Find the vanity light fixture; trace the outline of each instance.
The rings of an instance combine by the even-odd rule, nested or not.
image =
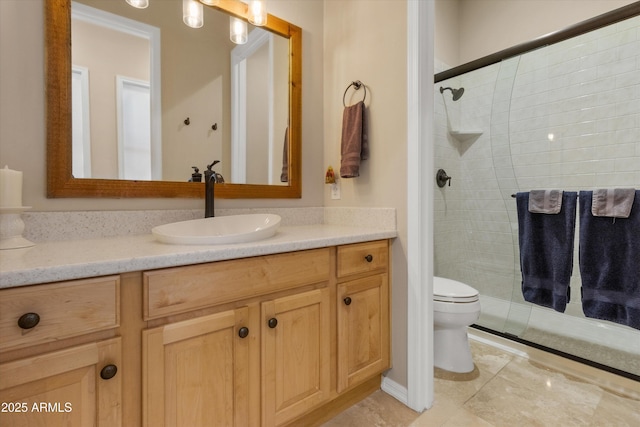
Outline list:
[[[199,28],[203,26],[203,4],[196,0],[183,0],[183,22],[188,26],[192,28]]]
[[[126,0],[126,1],[130,6],[141,9],[147,8],[149,5],[149,0]]]
[[[262,26],[266,25],[267,21],[267,17],[266,0],[250,0],[248,6],[248,13],[247,17],[249,22],[250,23],[256,26]]]
[[[237,44],[245,44],[248,39],[248,30],[246,22],[238,18],[230,17],[230,37],[231,41]]]

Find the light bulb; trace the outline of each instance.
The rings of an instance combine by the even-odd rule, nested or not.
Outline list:
[[[267,21],[267,17],[266,0],[250,0],[248,7],[248,14],[247,18],[250,23],[256,26],[262,26],[266,25]]]
[[[147,8],[149,4],[149,0],[126,0],[127,3],[133,7],[141,9]]]
[[[183,22],[188,26],[194,28],[199,28],[203,26],[203,5],[199,1],[195,0],[183,0]]]
[[[246,22],[238,18],[230,17],[230,37],[231,41],[237,44],[245,44],[248,39],[248,31]]]

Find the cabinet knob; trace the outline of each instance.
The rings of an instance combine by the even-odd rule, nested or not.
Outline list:
[[[272,329],[276,327],[278,322],[276,318],[272,318],[268,320],[268,324],[269,328],[273,328]]]
[[[102,368],[100,372],[100,377],[105,380],[108,380],[112,378],[116,375],[117,371],[117,367],[113,364],[109,364]]]
[[[347,305],[347,306],[351,304],[352,303],[352,299],[349,297],[345,297],[343,301],[344,301],[345,305]]]
[[[370,263],[371,262],[373,261],[373,256],[370,254],[369,254],[365,256],[365,260]]]
[[[36,313],[24,313],[18,320],[18,326],[22,329],[29,329],[33,328],[38,324],[40,320],[40,316]]]
[[[238,332],[239,337],[242,338],[246,338],[249,334],[249,329],[246,327],[241,327]]]

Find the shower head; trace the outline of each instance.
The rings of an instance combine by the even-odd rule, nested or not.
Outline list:
[[[442,93],[446,90],[451,90],[453,97],[453,101],[455,101],[459,100],[462,96],[464,92],[464,88],[454,89],[450,87],[445,87],[447,88],[440,87],[440,93]]]

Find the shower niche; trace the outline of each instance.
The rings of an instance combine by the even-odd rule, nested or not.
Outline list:
[[[461,143],[471,143],[478,139],[483,133],[483,131],[479,129],[462,127],[460,123],[464,122],[463,117],[465,107],[462,102],[458,103],[458,101],[462,98],[465,91],[464,87],[456,88],[440,86],[439,91],[443,95],[448,132],[454,139]],[[447,99],[444,95],[444,91],[450,91],[452,95],[452,101],[455,103],[449,108]]]
[[[455,139],[459,142],[464,143],[469,142],[473,142],[479,138],[483,134],[483,130],[473,130],[449,129],[449,134]]]

